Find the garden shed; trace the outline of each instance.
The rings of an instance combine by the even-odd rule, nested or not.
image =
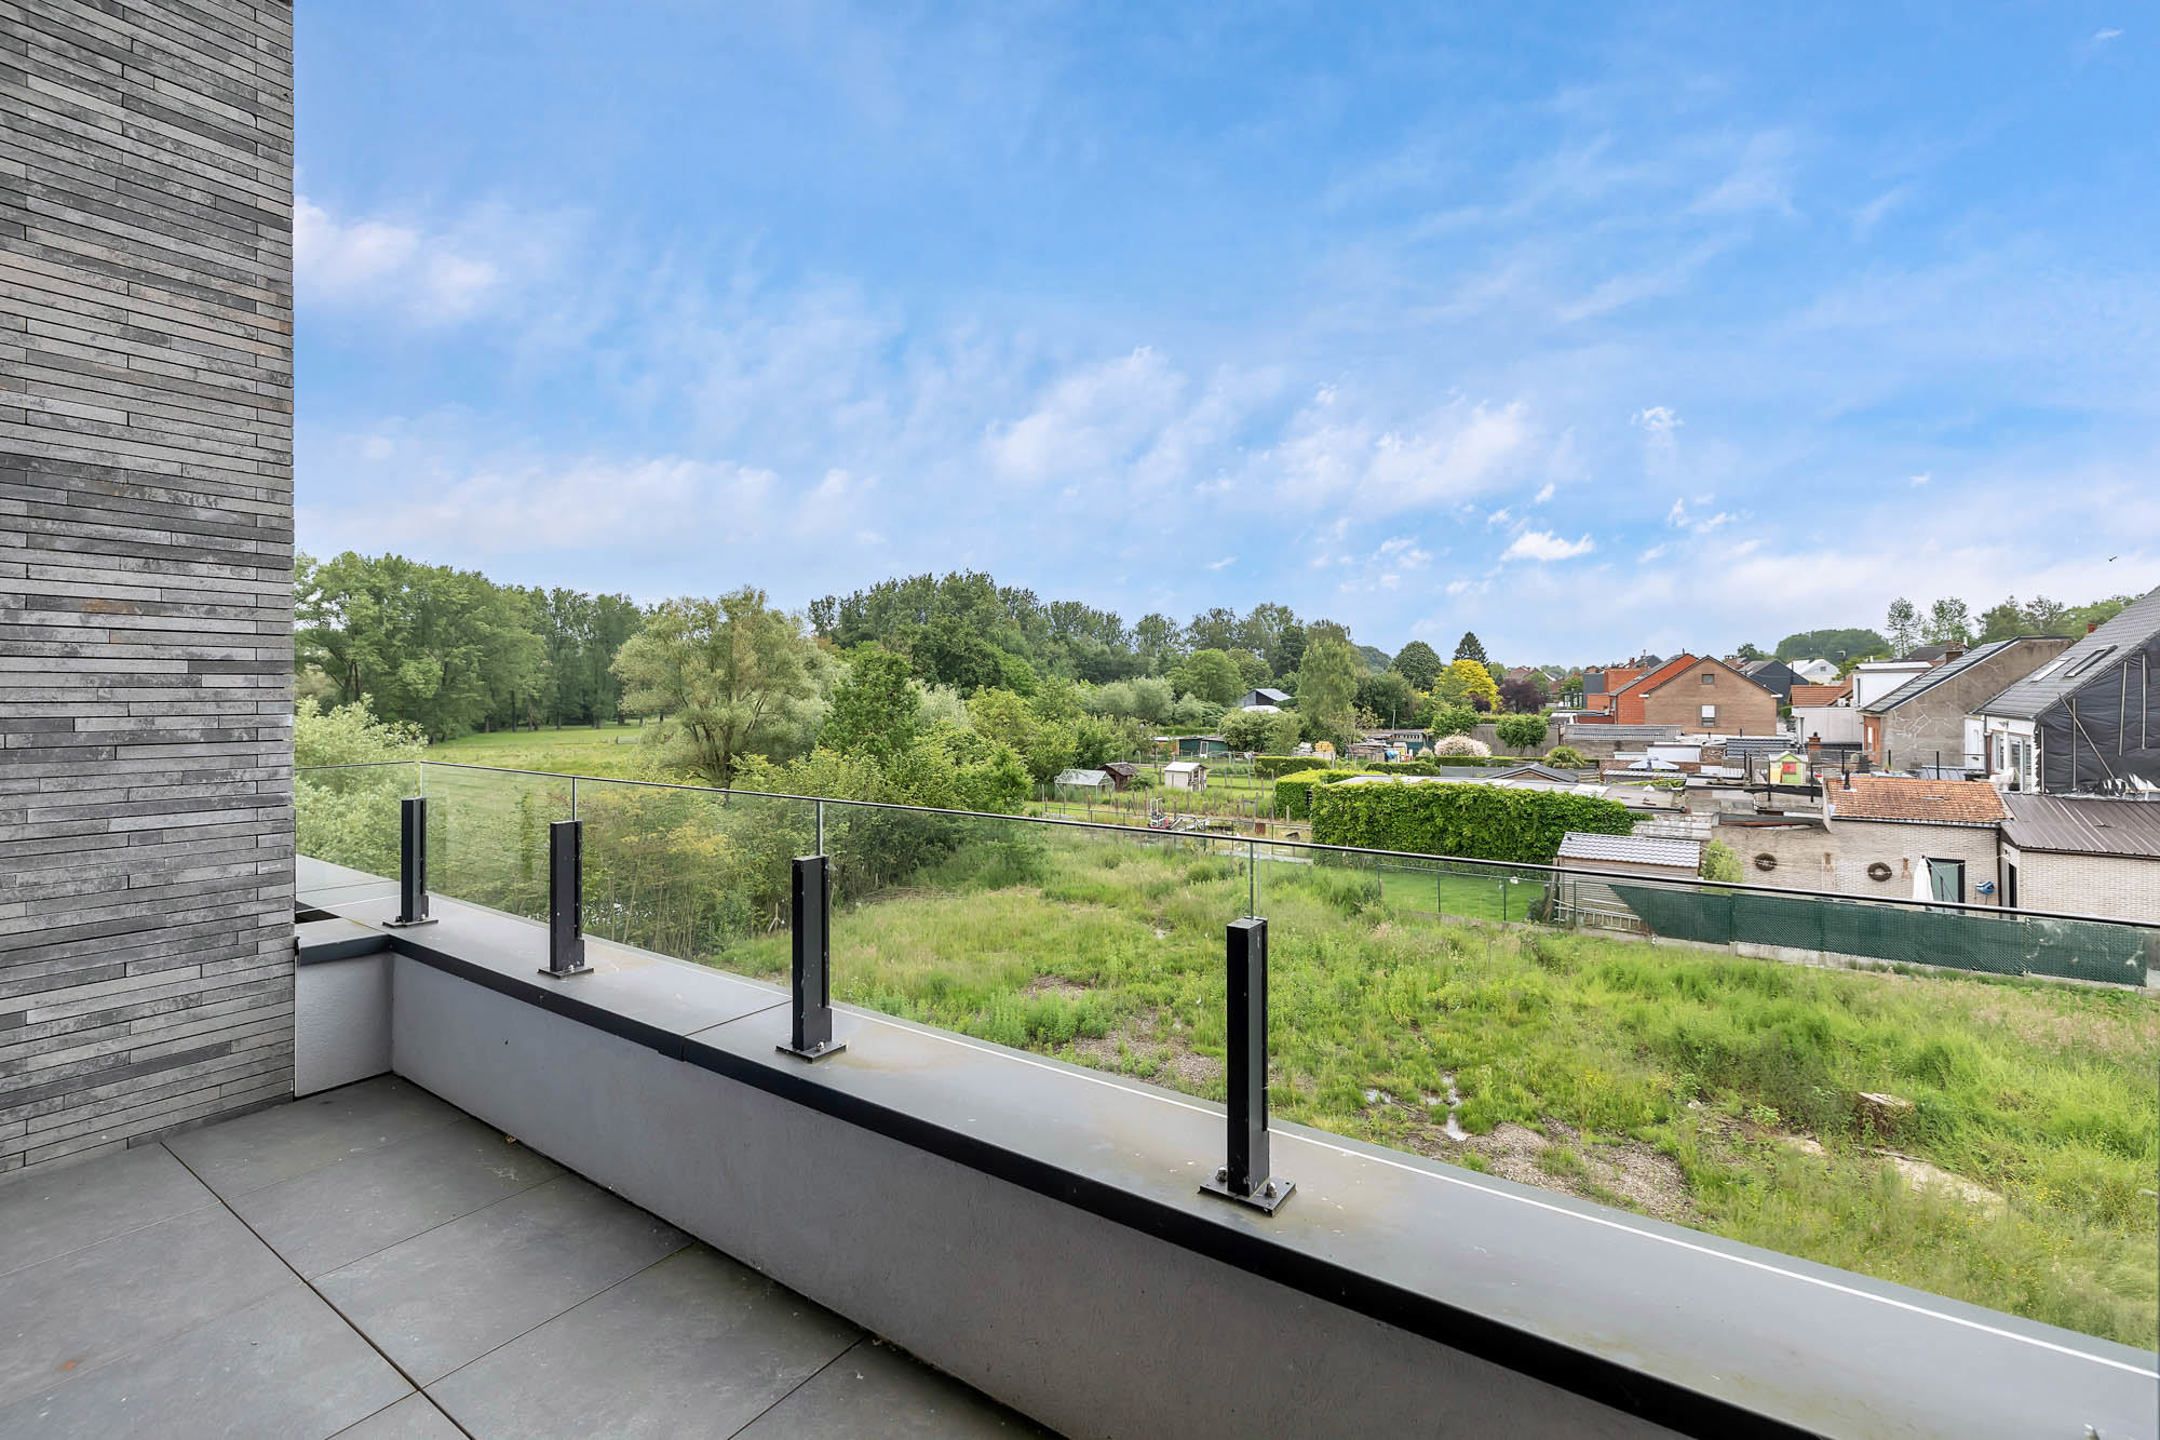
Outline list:
[[[1205,789],[1209,767],[1198,761],[1179,760],[1166,764],[1163,768],[1163,784],[1166,789],[1197,791]]]

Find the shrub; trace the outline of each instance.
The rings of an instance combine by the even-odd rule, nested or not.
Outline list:
[[[1429,731],[1436,740],[1455,735],[1466,735],[1473,731],[1481,720],[1477,712],[1469,705],[1442,705],[1434,711]]]
[[[1325,762],[1309,755],[1305,756],[1270,754],[1258,754],[1252,760],[1252,771],[1257,778],[1271,779],[1303,771],[1325,767]]]
[[[1593,768],[1592,763],[1584,754],[1572,746],[1560,745],[1547,752],[1545,762],[1556,767],[1582,769]]]
[[[1633,832],[1633,819],[1623,805],[1603,798],[1468,783],[1424,784],[1397,782],[1341,787],[1315,787],[1310,794],[1315,840],[1321,843],[1532,864],[1550,864],[1568,831],[1624,835]]]
[[[1352,769],[1310,769],[1277,779],[1274,792],[1276,816],[1286,819],[1311,819],[1310,793],[1317,787],[1352,778],[1362,772]]]
[[[1434,747],[1435,756],[1444,758],[1451,756],[1489,757],[1491,753],[1490,747],[1483,742],[1465,734],[1451,734],[1439,740]]]
[[[1740,882],[1743,877],[1741,862],[1733,848],[1721,840],[1712,840],[1706,847],[1703,857],[1701,871],[1703,878],[1721,882]]]
[[[1548,733],[1548,722],[1544,716],[1535,714],[1502,715],[1496,722],[1496,734],[1502,745],[1511,750],[1526,751],[1543,745]]]

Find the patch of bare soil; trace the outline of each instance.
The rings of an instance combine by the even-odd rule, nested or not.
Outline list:
[[[1908,1186],[1919,1193],[1937,1195],[1969,1205],[1989,1215],[2000,1213],[2007,1203],[2002,1195],[1979,1183],[1912,1156],[1885,1149],[1874,1149],[1865,1153],[1881,1160],[1898,1173]],[[1828,1153],[1818,1141],[1806,1136],[1781,1136],[1780,1143],[1802,1153],[1821,1158]]]
[[[1685,1220],[1693,1214],[1692,1198],[1679,1163],[1652,1146],[1638,1141],[1585,1143],[1577,1130],[1556,1122],[1547,1122],[1548,1135],[1514,1123],[1502,1123],[1487,1135],[1473,1135],[1460,1147],[1482,1155],[1489,1172],[1505,1179],[1605,1203],[1619,1202],[1641,1213],[1668,1220]]]
[[[1079,1037],[1071,1045],[1081,1062],[1096,1068],[1133,1074],[1190,1094],[1208,1094],[1221,1088],[1225,1068],[1221,1059],[1195,1052],[1185,1031],[1175,1022],[1166,1022],[1158,1011],[1146,1011],[1127,1018],[1103,1037]]]

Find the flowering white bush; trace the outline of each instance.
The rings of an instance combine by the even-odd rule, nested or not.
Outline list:
[[[1433,754],[1443,756],[1466,756],[1485,757],[1491,754],[1490,746],[1481,741],[1468,735],[1449,735],[1437,741],[1433,747]]]

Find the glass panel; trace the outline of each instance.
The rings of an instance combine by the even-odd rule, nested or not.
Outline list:
[[[295,775],[295,846],[299,856],[381,878],[397,878],[400,864],[400,811],[402,798],[420,793],[420,766],[415,762],[385,762],[373,764],[299,769]]]
[[[585,827],[585,924],[589,935],[741,973],[785,976],[793,858],[816,850],[815,803],[701,789],[579,779],[578,810]]]
[[[430,763],[425,768],[424,784],[428,800],[429,886],[431,893],[537,920],[547,918],[549,824],[571,816],[571,778]]]

